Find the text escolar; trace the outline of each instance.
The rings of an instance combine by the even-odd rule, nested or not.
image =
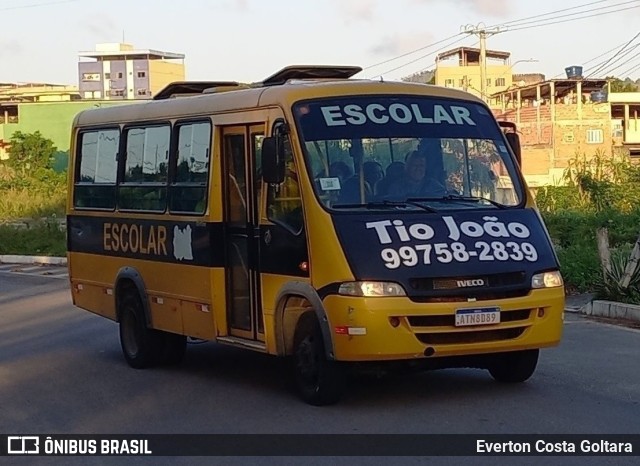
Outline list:
[[[167,232],[165,226],[148,226],[133,224],[121,223],[110,223],[106,222],[103,227],[103,247],[105,251],[124,252],[159,255],[167,256],[167,248],[166,244],[167,236]]]

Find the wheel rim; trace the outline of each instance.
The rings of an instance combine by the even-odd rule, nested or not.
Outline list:
[[[129,356],[134,357],[136,356],[139,350],[137,331],[137,322],[136,318],[131,311],[127,311],[124,316],[121,324],[122,328],[122,338],[126,352]]]

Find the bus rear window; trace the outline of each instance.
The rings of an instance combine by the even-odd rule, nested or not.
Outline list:
[[[74,206],[80,208],[115,209],[116,198],[115,194],[117,174],[117,159],[120,137],[120,129],[102,129],[94,131],[88,131],[80,134],[78,148],[78,163],[76,169],[76,180],[74,188]]]

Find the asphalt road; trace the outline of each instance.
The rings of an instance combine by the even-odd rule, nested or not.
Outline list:
[[[384,377],[362,376],[355,378],[346,397],[336,406],[318,408],[305,405],[290,392],[286,363],[280,359],[211,343],[190,345],[183,366],[136,371],[127,366],[120,352],[117,324],[71,306],[67,280],[46,276],[0,270],[0,433],[82,434],[87,433],[123,434],[184,433],[321,433],[374,434],[378,433],[589,434],[640,434],[640,331],[597,322],[569,313],[566,317],[564,338],[560,347],[543,351],[536,374],[525,384],[510,386],[496,384],[485,370],[460,369]],[[561,464],[626,464],[626,458],[563,458]],[[549,458],[502,458],[504,464],[539,464]],[[343,460],[350,463],[390,464],[379,458]],[[495,458],[474,458],[474,464],[496,464]],[[460,458],[439,458],[439,464],[460,464]],[[239,459],[217,459],[216,464],[243,464]],[[269,459],[275,464],[300,464],[295,460]],[[402,463],[420,463],[421,459],[403,458]],[[93,458],[91,462],[109,462],[109,458]],[[305,463],[330,461],[322,457]]]

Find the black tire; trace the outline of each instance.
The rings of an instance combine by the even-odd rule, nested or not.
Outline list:
[[[535,371],[537,365],[539,354],[539,349],[531,350],[502,353],[496,354],[490,364],[489,371],[493,378],[497,381],[503,383],[520,383],[525,381],[531,377]]]
[[[133,292],[129,292],[122,297],[119,304],[120,338],[122,351],[125,359],[130,366],[137,369],[141,369],[153,366],[158,362],[158,358],[162,350],[162,335],[157,331],[148,328],[141,301],[137,293]]]
[[[161,343],[162,349],[161,348],[159,363],[166,365],[177,365],[181,363],[184,358],[187,342],[187,337],[183,335],[180,335],[168,332],[160,332],[162,341]]]
[[[320,326],[314,313],[307,313],[300,317],[294,336],[294,352],[293,357],[295,381],[299,396],[307,403],[316,406],[330,405],[338,402],[344,391],[346,383],[346,372],[344,366],[337,362],[328,360],[326,356],[324,342]]]

